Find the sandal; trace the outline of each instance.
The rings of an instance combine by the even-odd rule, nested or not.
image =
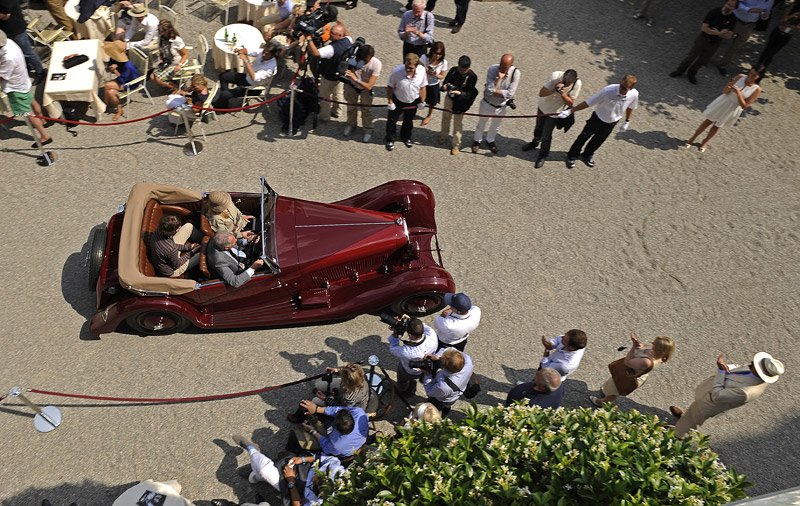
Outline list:
[[[682,148],[688,149],[692,147],[694,143],[687,141],[683,144]]]
[[[124,115],[124,110],[122,107],[118,107],[116,111],[112,117],[112,121],[116,122],[117,121]]]
[[[704,152],[708,149],[709,146],[707,145],[702,145],[698,147],[699,152],[703,153]]]

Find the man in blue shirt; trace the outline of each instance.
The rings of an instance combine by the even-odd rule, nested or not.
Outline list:
[[[564,395],[564,390],[559,372],[552,368],[545,367],[537,371],[533,382],[519,384],[510,391],[506,400],[506,407],[517,401],[525,399],[529,399],[528,405],[531,406],[537,405],[543,408],[556,408],[560,406]]]
[[[340,457],[349,457],[355,454],[366,442],[369,431],[369,419],[363,409],[356,407],[334,406],[324,407],[315,405],[309,414],[323,414],[334,418],[333,425],[327,435],[320,434],[311,424],[303,423],[304,430],[309,433],[316,439],[323,454]]]

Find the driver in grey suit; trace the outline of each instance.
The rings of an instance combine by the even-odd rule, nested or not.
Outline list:
[[[249,267],[246,266],[247,256],[243,248],[248,242],[243,239],[237,240],[234,234],[224,231],[216,233],[209,245],[207,253],[208,263],[212,271],[224,281],[226,285],[236,288],[248,282],[257,269],[264,265],[264,261],[260,259],[255,260]]]

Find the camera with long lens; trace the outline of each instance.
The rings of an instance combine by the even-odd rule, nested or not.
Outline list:
[[[345,75],[346,71],[350,70],[354,72],[361,69],[364,66],[365,62],[358,58],[360,49],[367,43],[363,37],[357,37],[354,42],[344,54],[337,67],[337,75],[340,81],[347,83],[349,83],[349,79]]]
[[[297,18],[294,28],[288,37],[292,40],[297,40],[302,36],[311,36],[316,45],[322,45],[322,42],[317,32],[330,22],[335,20],[337,16],[330,6],[317,9],[307,14],[305,14]]]
[[[440,362],[428,357],[424,357],[426,358],[415,360],[409,360],[409,367],[414,368],[420,369],[429,372],[432,376],[437,372],[440,366]]]
[[[331,383],[333,380],[334,373],[330,372],[326,372],[321,375],[321,378],[320,378],[322,382]]]
[[[393,333],[396,337],[401,338],[407,331],[410,320],[410,318],[398,318],[393,315],[386,313],[382,313],[380,316],[380,320],[384,323],[388,325],[393,329]]]

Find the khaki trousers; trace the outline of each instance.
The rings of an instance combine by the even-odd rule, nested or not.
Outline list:
[[[463,124],[464,114],[452,114],[453,100],[447,95],[444,102],[444,110],[442,114],[442,119],[440,132],[442,136],[449,135],[451,119],[453,124],[452,148],[456,149],[460,149],[463,129]]]
[[[343,89],[344,83],[340,81],[331,81],[321,77],[319,87],[319,94],[321,99],[326,99],[338,102],[344,102],[344,98]],[[332,117],[340,117],[341,105],[338,103],[332,103],[325,100],[320,100],[320,106],[319,119],[323,121],[328,121]]]
[[[66,14],[64,7],[65,1],[61,0],[45,0],[46,7],[57,24],[61,26],[66,30],[72,32],[71,39],[75,40],[79,39],[77,35],[73,20]]]
[[[354,127],[358,127],[358,114],[360,108],[362,124],[365,132],[370,133],[373,131],[374,118],[372,114],[372,110],[373,96],[366,90],[361,90],[349,85],[344,85],[344,97],[347,104],[347,123]]]

